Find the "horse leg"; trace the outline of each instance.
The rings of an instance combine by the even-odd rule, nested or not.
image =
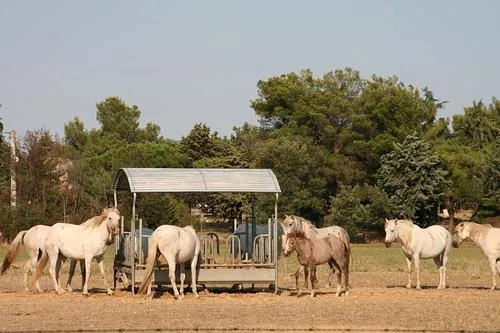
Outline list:
[[[416,289],[420,290],[421,289],[420,276],[420,258],[418,255],[414,257],[415,266],[416,276]]]
[[[304,289],[307,289],[309,286],[309,268],[306,266],[300,266],[299,270],[302,270],[304,273]]]
[[[96,261],[97,261],[100,273],[103,279],[105,288],[106,288],[107,294],[108,295],[112,295],[113,293],[113,292],[108,285],[108,283],[105,275],[104,264],[103,256],[98,256],[100,257],[96,257]]]
[[[23,274],[24,274],[23,280],[24,282],[25,291],[29,291],[30,290],[28,284],[28,275],[30,271],[32,275],[34,272],[32,260],[34,258],[29,258],[25,265]],[[34,267],[36,268],[36,260],[35,263]],[[38,284],[38,280],[36,283]]]
[[[54,286],[54,288],[57,293],[57,294],[61,294],[65,292],[60,286],[58,281],[59,273],[58,268],[60,268],[59,252],[58,248],[51,248],[46,250],[49,257],[50,263],[49,273],[50,273]]]
[[[344,261],[342,267],[342,273],[344,281],[344,292],[347,297],[349,294],[349,259],[347,256]]]
[[[444,289],[446,288],[445,279],[446,269],[445,264],[444,253],[433,258],[434,261],[438,269],[439,273],[439,283],[437,289]]]
[[[25,266],[24,275],[25,290],[29,292],[28,279],[28,272],[32,272],[31,273],[32,276],[35,272],[37,267],[38,259],[38,250],[36,251],[29,251],[30,258],[27,262]],[[43,292],[43,290],[40,286],[38,279],[35,283],[35,287],[36,289],[39,293]]]
[[[296,294],[298,297],[299,291],[299,282],[300,274],[302,270],[302,266],[301,266],[291,275],[295,277],[296,287]]]
[[[180,294],[180,299],[184,299],[184,289],[185,275],[186,277],[185,270],[185,265],[186,264],[183,263],[179,264],[180,272],[180,290],[179,288]]]
[[[198,258],[198,255],[195,255],[192,260],[191,263],[191,288],[193,293],[196,297],[200,297],[199,296],[197,292],[196,275],[196,270]]]
[[[334,267],[333,263],[330,261],[328,261],[329,269],[330,267],[330,272],[328,276],[327,282],[325,286],[325,288],[327,288],[331,287],[331,280],[335,272],[333,269]]]
[[[310,273],[309,271],[311,283],[311,292],[310,296],[311,298],[315,296],[316,278],[316,266],[314,265],[313,264],[310,268]]]
[[[179,295],[179,292],[177,288],[176,283],[175,270],[176,266],[174,258],[164,258],[167,260],[169,271],[169,277],[172,287],[174,294],[174,298],[177,299],[178,299]]]
[[[90,266],[92,258],[87,258],[89,257],[85,258],[85,281],[83,287],[82,294],[86,296],[88,296],[89,295],[88,290],[88,283],[90,275]],[[83,276],[83,273],[82,274]]]
[[[411,258],[405,256],[405,257],[407,264],[408,278],[408,282],[406,286],[406,288],[411,288],[411,269],[412,265]]]
[[[497,272],[500,278],[500,259],[499,259],[497,260],[496,261],[496,266]]]
[[[71,282],[75,271],[76,265],[76,261],[75,259],[71,259],[70,264],[68,279],[66,285],[66,289],[70,292],[74,291],[73,290],[71,286]]]
[[[495,290],[496,286],[496,277],[497,273],[496,262],[496,258],[492,257],[487,258],[489,259],[491,270],[492,280],[492,284],[491,289],[494,290]]]
[[[79,260],[80,267],[81,273],[81,279],[82,291],[85,283],[86,271],[85,264],[85,260]]]
[[[335,261],[332,261],[333,265],[332,272],[333,272],[335,277],[336,277],[336,294],[335,294],[337,297],[341,295],[342,289],[341,278],[342,280],[342,270],[339,264]]]

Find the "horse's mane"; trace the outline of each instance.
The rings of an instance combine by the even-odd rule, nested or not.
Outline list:
[[[490,224],[484,225],[473,222],[462,222],[469,224],[470,228],[469,230],[470,234],[469,238],[478,239],[484,239],[486,236],[488,232],[492,227]]]
[[[296,233],[300,233],[307,238],[311,238],[312,234],[316,232],[317,232],[317,230],[313,223],[311,221],[299,216],[292,215],[292,216],[296,222],[300,225],[300,229],[301,230]]]
[[[104,209],[102,213],[100,215],[96,216],[93,217],[86,221],[81,224],[88,227],[95,227],[100,226],[110,213],[113,212],[119,213],[118,209],[115,207],[111,207],[113,208],[108,208]]]

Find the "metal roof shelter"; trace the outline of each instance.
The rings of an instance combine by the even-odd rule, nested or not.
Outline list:
[[[268,169],[193,169],[171,168],[122,168],[117,171],[115,176],[112,188],[115,191],[129,191],[133,193],[148,192],[240,192],[263,193],[282,193],[279,184],[272,170]]]
[[[270,169],[198,169],[168,168],[120,168],[116,172],[112,186],[114,194],[115,207],[117,203],[117,192],[125,191],[133,194],[132,215],[130,233],[124,233],[123,228],[120,237],[129,244],[123,249],[117,248],[121,259],[115,260],[128,269],[132,278],[132,292],[136,282],[141,282],[143,269],[139,269],[142,263],[136,264],[137,254],[133,251],[137,248],[135,231],[136,215],[136,199],[137,193],[232,193],[268,193],[275,194],[274,218],[269,221],[269,233],[266,245],[269,252],[265,263],[255,264],[251,263],[239,265],[239,269],[234,265],[207,265],[205,270],[202,263],[198,278],[199,283],[221,282],[242,283],[274,282],[277,291],[277,250],[278,246],[277,227],[277,206],[278,196],[281,190],[275,175]],[[159,281],[164,277],[159,271],[155,279]],[[139,240],[142,239],[142,234],[139,230]],[[251,271],[247,268],[259,268]],[[142,220],[139,225],[142,231]],[[252,222],[252,228],[256,227]],[[124,242],[116,242],[121,245]]]

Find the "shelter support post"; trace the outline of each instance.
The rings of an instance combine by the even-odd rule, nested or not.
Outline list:
[[[256,223],[255,210],[255,206],[256,200],[254,194],[252,194],[251,213],[251,224],[252,222],[251,231],[251,235],[252,235],[250,244],[254,244],[255,239],[256,235],[257,228]],[[250,258],[253,258],[253,245],[249,250],[250,254]],[[247,233],[247,237],[248,239],[248,235]]]
[[[132,272],[132,278],[131,291],[133,295],[135,292],[135,272],[136,268],[135,261],[135,254],[136,242],[135,231],[136,209],[136,201],[137,195],[134,191],[133,196],[133,205],[132,209],[131,228],[130,232],[132,243],[132,247],[131,245],[130,250],[131,252],[129,257],[131,261],[130,265]]]
[[[278,240],[279,236],[278,231],[278,193],[274,194],[276,196],[274,212],[274,225],[273,223],[274,231],[274,251],[270,251],[274,255],[275,271],[275,284],[274,288],[276,294],[278,291],[278,270],[279,266],[278,259]]]

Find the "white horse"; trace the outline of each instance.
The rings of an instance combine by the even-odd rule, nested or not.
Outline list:
[[[446,265],[452,242],[451,234],[443,226],[435,225],[423,229],[416,225],[410,220],[386,219],[385,226],[386,235],[385,240],[386,247],[390,247],[391,243],[399,239],[402,244],[402,248],[407,262],[408,274],[408,281],[407,288],[411,288],[411,264],[413,259],[416,272],[416,289],[421,289],[420,278],[420,259],[424,259],[433,258],[435,263],[439,270],[439,284],[437,289],[446,289]]]
[[[349,249],[349,265],[352,265],[353,260],[351,251],[350,250],[350,239],[349,235],[345,229],[339,226],[331,226],[323,228],[316,228],[312,222],[302,217],[293,215],[286,215],[281,224],[285,235],[299,235],[306,239],[312,240],[330,237],[331,236],[335,236],[341,239]],[[293,274],[297,280],[301,272],[304,271],[305,280],[304,287],[308,288],[308,278],[309,272],[307,266],[300,266],[298,270]],[[285,244],[282,237],[282,248],[285,249]],[[330,281],[331,273],[328,280]]]
[[[2,263],[1,274],[4,274],[14,261],[18,254],[22,245],[24,245],[28,254],[29,258],[25,265],[23,283],[24,281],[25,290],[29,292],[28,277],[29,272],[34,273],[36,269],[39,253],[44,250],[44,241],[50,226],[42,225],[35,225],[29,229],[20,231],[16,236],[10,245],[7,253]],[[38,292],[43,292],[37,280],[35,286]]]
[[[43,225],[35,225],[29,229],[20,231],[16,236],[8,248],[8,252],[3,260],[0,274],[4,274],[11,265],[19,253],[21,245],[24,245],[29,257],[29,258],[25,265],[23,283],[24,281],[25,290],[29,291],[28,277],[29,273],[33,274],[36,270],[38,258],[45,249],[44,242],[48,232],[51,226]],[[76,264],[76,260],[71,260],[69,274],[67,284],[67,289],[72,292],[71,283],[74,273]],[[83,259],[80,263],[82,274],[82,287],[84,282],[83,276],[85,275],[85,269],[84,262]],[[37,280],[35,286],[38,293],[43,291]],[[88,224],[90,220],[81,224],[83,225]]]
[[[120,214],[117,208],[109,208],[104,210],[100,216],[95,216],[84,223],[80,225],[61,223],[54,224],[49,230],[44,243],[45,249],[39,261],[37,269],[32,278],[30,283],[35,283],[42,273],[49,259],[50,259],[50,267],[49,272],[53,281],[54,287],[58,294],[64,293],[64,289],[59,284],[59,273],[61,261],[59,257],[74,259],[85,260],[85,281],[83,287],[83,294],[88,296],[88,282],[90,274],[90,264],[93,257],[97,260],[100,272],[108,295],[112,295],[112,291],[109,287],[105,276],[104,269],[103,258],[108,245],[112,243],[114,235],[120,234]]]
[[[453,233],[453,246],[458,247],[463,240],[467,238],[471,239],[477,246],[479,246],[483,253],[487,258],[490,264],[492,279],[492,284],[491,289],[496,289],[496,275],[500,273],[500,228],[495,228],[490,225],[483,225],[471,222],[462,222],[456,226]]]
[[[144,279],[139,289],[139,293],[146,293],[152,296],[151,292],[151,288],[154,265],[161,253],[168,263],[169,273],[169,277],[174,293],[174,297],[182,299],[184,295],[185,263],[190,262],[191,272],[191,287],[194,294],[198,297],[196,285],[196,268],[200,251],[200,241],[193,227],[189,226],[182,228],[171,225],[161,225],[151,235],[146,268],[144,275]],[[176,285],[176,278],[175,274],[176,264],[179,264],[180,272],[180,294]]]

